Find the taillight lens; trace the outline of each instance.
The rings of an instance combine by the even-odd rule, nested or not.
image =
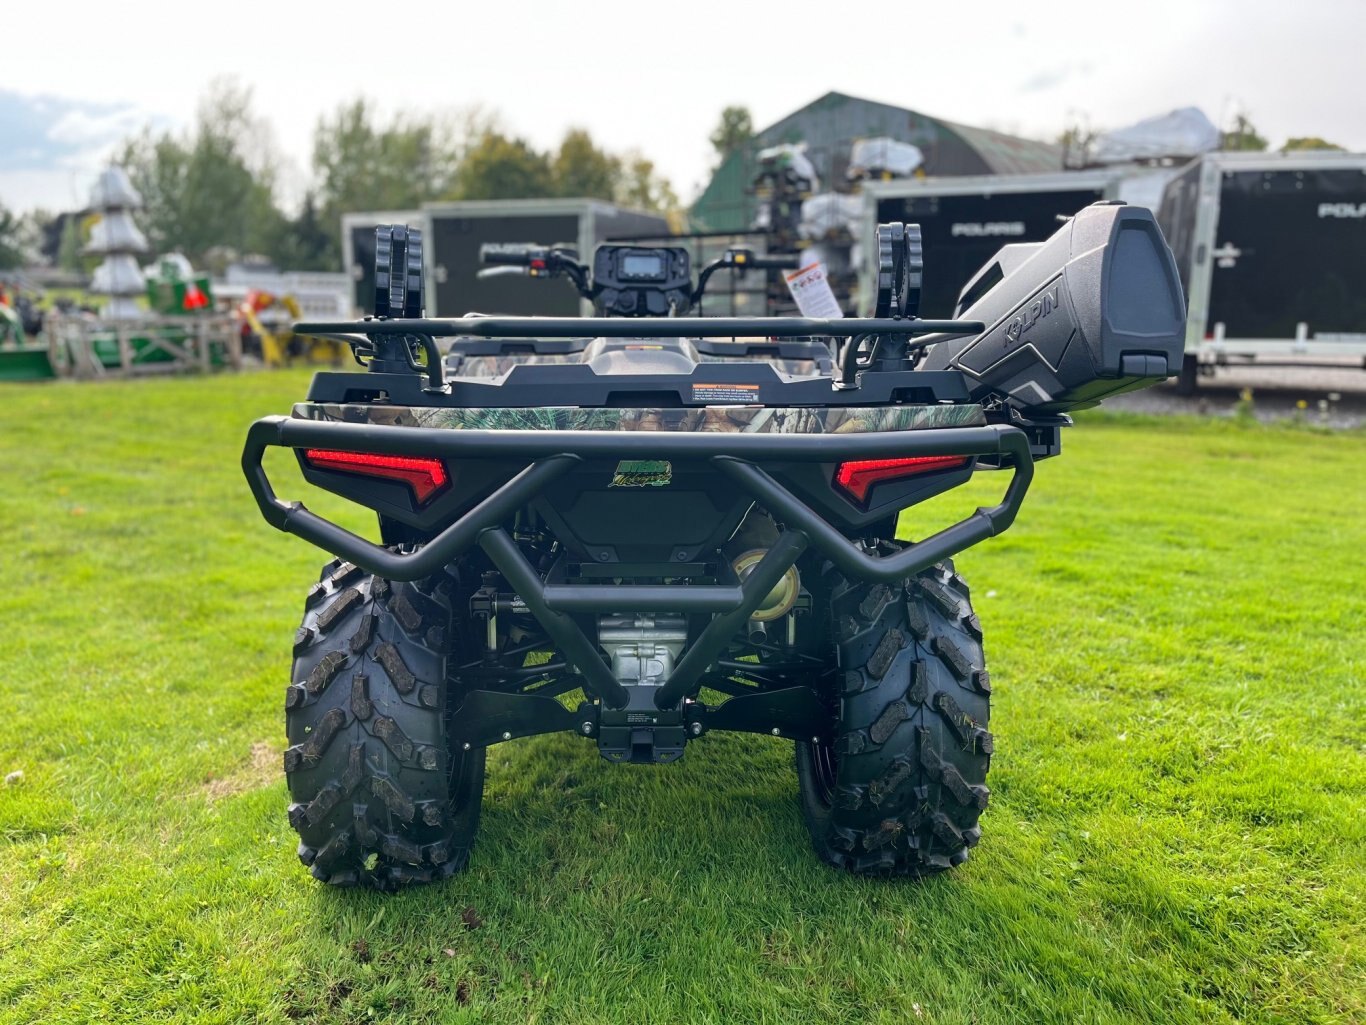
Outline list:
[[[449,486],[450,481],[444,463],[438,459],[410,457],[323,449],[307,449],[304,460],[311,466],[319,469],[339,471],[377,478],[399,481],[410,485],[418,505],[424,504]]]
[[[862,504],[867,504],[869,491],[875,484],[940,470],[967,466],[970,456],[945,455],[850,461],[839,464],[835,476],[835,485]]]

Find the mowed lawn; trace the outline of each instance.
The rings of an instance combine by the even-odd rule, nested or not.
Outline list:
[[[0,793],[0,1021],[630,1023],[1349,1022],[1366,1020],[1366,707],[1366,436],[1239,424],[1088,416],[1066,434],[1063,457],[1043,464],[1017,526],[960,558],[984,624],[994,686],[996,747],[982,843],[962,869],[922,884],[851,879],[815,861],[798,815],[790,744],[760,737],[707,737],[676,767],[609,767],[588,743],[562,735],[493,748],[482,831],[469,872],[445,885],[389,897],[319,887],[297,862],[280,763],[289,646],[305,591],[325,556],[261,522],[237,467],[245,425],[303,395],[304,372],[123,383],[0,387],[0,775],[23,773]],[[1004,479],[989,474],[965,499],[993,500]]]

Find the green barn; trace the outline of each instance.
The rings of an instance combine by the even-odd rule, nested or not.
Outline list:
[[[1038,173],[1063,169],[1060,146],[942,120],[911,110],[831,91],[758,133],[753,143],[724,160],[690,211],[691,228],[696,231],[742,231],[750,227],[755,215],[755,199],[748,191],[756,172],[755,155],[764,148],[784,143],[806,142],[808,155],[821,178],[821,189],[843,188],[852,144],[860,138],[887,137],[916,145],[924,155],[923,173],[936,176]]]

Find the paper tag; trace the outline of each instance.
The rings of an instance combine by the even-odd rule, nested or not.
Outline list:
[[[843,317],[843,313],[831,289],[823,263],[816,262],[784,275],[786,283],[803,317],[818,319],[834,319]]]

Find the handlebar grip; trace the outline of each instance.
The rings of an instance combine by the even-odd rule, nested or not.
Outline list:
[[[529,266],[533,257],[532,249],[528,248],[518,250],[485,244],[480,247],[480,256],[481,262],[487,265],[495,265],[521,267]]]
[[[753,258],[747,263],[750,267],[758,269],[774,269],[791,270],[798,269],[800,265],[800,254],[781,254]]]

